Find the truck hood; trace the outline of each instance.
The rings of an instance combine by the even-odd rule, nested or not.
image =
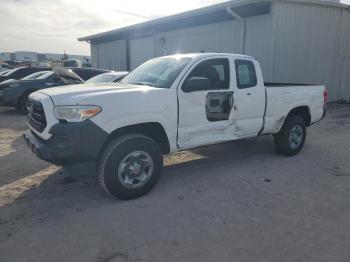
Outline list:
[[[119,93],[144,92],[148,90],[156,89],[154,87],[142,86],[126,84],[118,83],[93,83],[89,84],[82,84],[50,88],[40,90],[39,92],[44,94],[50,96],[55,105],[65,105],[84,104],[84,100],[94,101],[94,97],[108,96]]]

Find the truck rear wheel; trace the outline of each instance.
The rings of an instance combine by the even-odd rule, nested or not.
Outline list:
[[[160,148],[157,143],[150,138],[142,135],[134,134],[125,135],[115,139],[109,144],[102,154],[98,166],[99,174],[99,180],[102,187],[109,195],[116,197],[122,200],[134,199],[143,196],[151,190],[159,180],[163,166],[163,157]]]
[[[302,117],[298,116],[292,116],[287,119],[279,133],[275,135],[274,139],[275,147],[278,153],[283,154],[289,156],[293,156],[299,153],[302,149],[305,143],[306,137],[306,125],[305,121]]]

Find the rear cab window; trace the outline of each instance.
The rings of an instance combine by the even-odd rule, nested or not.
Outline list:
[[[249,60],[240,59],[235,60],[236,78],[237,82],[237,86],[239,89],[243,89],[253,87],[257,85],[257,77],[255,67],[253,62]]]

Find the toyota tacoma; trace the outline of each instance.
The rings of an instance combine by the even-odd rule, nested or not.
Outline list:
[[[262,72],[257,60],[249,56],[217,53],[203,53],[167,56],[153,59],[146,62],[127,75],[120,83],[108,83],[76,85],[69,88],[53,88],[40,90],[30,95],[28,102],[28,125],[30,129],[24,133],[24,139],[31,150],[40,158],[58,165],[66,165],[91,161],[96,163],[99,179],[102,187],[107,193],[120,199],[131,199],[139,197],[150,191],[157,182],[161,174],[163,165],[163,156],[177,151],[228,141],[272,134],[277,152],[289,156],[295,155],[303,148],[306,137],[306,128],[324,118],[327,99],[327,93],[324,86],[312,85],[264,83]]]

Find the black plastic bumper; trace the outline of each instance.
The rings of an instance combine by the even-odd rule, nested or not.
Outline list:
[[[30,130],[27,130],[23,135],[24,140],[33,153],[37,155],[40,158],[51,163],[58,165],[67,165],[85,162],[95,161],[99,155],[102,148],[108,136],[107,133],[92,122],[88,120],[80,123],[60,123],[53,126],[49,132],[53,136],[48,140],[44,140],[39,137]]]

